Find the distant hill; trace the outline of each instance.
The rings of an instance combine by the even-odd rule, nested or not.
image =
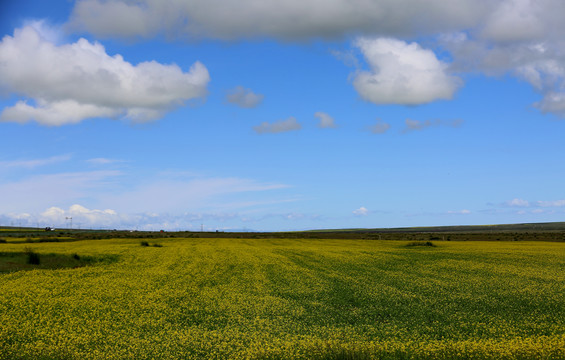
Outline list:
[[[546,223],[534,223],[512,224],[482,225],[469,225],[449,226],[415,227],[387,228],[368,228],[346,229],[329,229],[311,230],[305,232],[326,232],[330,233],[341,232],[368,233],[438,233],[447,232],[451,233],[466,232],[478,232],[482,233],[489,232],[551,232],[555,231],[560,232],[565,232],[565,222],[548,222]]]
[[[160,232],[116,230],[79,230],[62,229],[46,232],[42,229],[5,227],[0,228],[0,240],[7,241],[3,238],[9,238],[11,242],[51,242],[117,238],[141,238],[145,239],[158,238],[236,238],[259,239],[349,239],[372,240],[425,241],[550,241],[565,242],[565,222],[552,222],[548,223],[537,223],[461,226],[412,227],[392,228],[325,229],[301,231],[273,232],[250,232],[226,231],[212,232],[184,231]]]

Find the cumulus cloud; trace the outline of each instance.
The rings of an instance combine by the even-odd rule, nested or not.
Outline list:
[[[206,87],[210,79],[208,72],[205,66],[198,62],[194,63],[186,73],[177,65],[163,65],[154,61],[144,62],[134,65],[124,60],[120,55],[110,56],[102,45],[81,39],[71,44],[57,45],[47,40],[33,27],[29,26],[14,31],[14,36],[5,36],[0,43],[0,86],[24,98],[12,106],[5,108],[0,115],[0,121],[9,121],[23,123],[34,120],[43,125],[55,126],[77,123],[85,119],[98,117],[125,118],[135,121],[145,121],[157,119],[168,111],[184,104],[187,100],[206,97],[207,91]]]
[[[231,90],[230,90],[226,96],[226,100],[231,103],[243,108],[253,108],[259,105],[263,101],[264,95],[260,94],[255,94],[251,89],[247,89],[241,86],[238,86]]]
[[[336,128],[337,126],[335,123],[334,119],[328,114],[324,112],[315,112],[314,116],[319,119],[318,127],[321,128]]]
[[[384,122],[379,119],[376,124],[370,127],[369,130],[374,134],[383,134],[387,132],[390,128],[392,126],[388,123]]]
[[[452,0],[447,3],[441,0],[420,1],[416,0],[383,0],[377,1],[355,0],[287,0],[283,2],[275,0],[194,0],[190,1],[168,0],[138,0],[134,2],[125,0],[80,0],[74,7],[69,25],[73,28],[88,31],[98,36],[139,37],[150,37],[160,34],[174,37],[231,39],[266,36],[287,39],[300,39],[317,37],[328,38],[342,37],[353,33],[382,34],[390,36],[407,36],[469,28],[480,21],[496,7],[488,1],[464,0]]]
[[[357,216],[364,216],[368,215],[369,211],[368,209],[362,206],[362,207],[353,211],[353,214]]]
[[[260,134],[273,133],[278,133],[299,130],[301,129],[301,125],[297,121],[295,117],[289,117],[289,119],[276,121],[272,123],[264,122],[257,126],[253,127],[256,133]]]
[[[391,104],[414,105],[427,103],[441,99],[451,99],[460,84],[460,79],[447,73],[447,64],[438,60],[433,51],[423,48],[416,43],[411,43],[389,38],[359,38],[356,42],[356,46],[360,49],[370,67],[370,71],[357,71],[353,77],[353,85],[362,98],[376,104]]]

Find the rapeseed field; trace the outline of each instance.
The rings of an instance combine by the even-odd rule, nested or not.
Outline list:
[[[30,246],[39,254],[76,254],[93,257],[111,257],[118,261],[94,263],[88,266],[55,270],[41,269],[0,273],[0,359],[565,359],[565,243],[523,242],[437,242],[435,247],[408,246],[401,241],[245,239],[191,239],[158,239],[161,247],[143,246],[135,239],[92,240],[63,243],[37,243]],[[0,252],[21,252],[26,244],[0,243]]]

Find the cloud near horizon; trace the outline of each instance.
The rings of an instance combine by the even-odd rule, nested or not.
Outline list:
[[[74,204],[66,208],[52,206],[37,213],[16,213],[0,214],[0,223],[16,226],[44,228],[42,227],[64,228],[83,229],[106,229],[156,231],[162,230],[173,231],[199,231],[203,228],[207,231],[221,230],[234,231],[250,231],[245,224],[252,224],[259,225],[266,220],[273,218],[283,219],[290,222],[298,222],[305,219],[316,220],[320,217],[316,215],[309,215],[298,213],[271,213],[262,215],[242,212],[188,212],[172,214],[167,212],[147,212],[121,213],[111,209],[100,210],[88,208],[79,204]]]
[[[15,30],[13,36],[5,36],[0,43],[0,87],[18,95],[20,99],[15,105],[4,108],[0,116],[0,121],[23,123],[34,121],[46,126],[58,126],[78,123],[86,119],[99,117],[124,118],[136,122],[142,122],[158,119],[166,113],[192,99],[204,98],[207,94],[207,85],[210,80],[207,68],[199,62],[195,62],[186,73],[177,65],[163,65],[154,61],[144,62],[134,65],[126,61],[119,55],[110,56],[99,42],[92,43],[82,38],[71,44],[57,45],[47,40],[36,27],[27,26]]]
[[[546,200],[530,201],[519,198],[515,198],[502,204],[502,205],[507,207],[530,208],[537,207],[542,208],[565,207],[565,199],[555,200]]]

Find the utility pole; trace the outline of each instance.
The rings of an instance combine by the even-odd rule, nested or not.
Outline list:
[[[72,217],[67,217],[64,219],[69,220],[70,220],[70,228],[72,231]]]

